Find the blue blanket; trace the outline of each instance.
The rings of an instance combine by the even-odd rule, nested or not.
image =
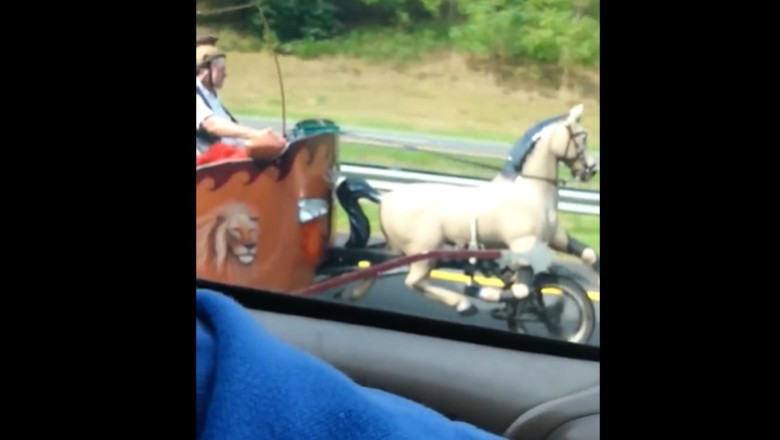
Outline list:
[[[451,439],[495,440],[501,438],[465,423],[452,421],[426,407],[383,391],[359,386],[334,367],[271,336],[233,299],[209,290],[196,290],[196,426],[198,439],[305,440],[336,439],[340,440]]]

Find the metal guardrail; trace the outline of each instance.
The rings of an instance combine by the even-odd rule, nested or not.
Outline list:
[[[341,163],[340,168],[343,176],[360,178],[365,180],[372,186],[380,191],[390,191],[403,184],[420,182],[449,184],[463,186],[476,186],[484,184],[487,180],[437,173],[429,173],[375,166],[362,165],[347,163]],[[559,192],[559,203],[558,207],[561,212],[565,212],[596,216],[600,216],[600,192],[591,190],[580,190],[561,188]]]

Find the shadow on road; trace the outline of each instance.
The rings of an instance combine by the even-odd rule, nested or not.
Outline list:
[[[357,307],[377,309],[446,321],[510,331],[506,321],[492,317],[490,311],[498,307],[496,303],[489,303],[476,298],[472,300],[479,311],[476,315],[462,317],[453,309],[437,301],[425,297],[420,293],[408,289],[403,282],[405,274],[401,273],[384,276],[378,279],[371,291],[361,300],[352,302],[342,299],[335,298],[338,292],[354,287],[357,283],[351,283],[344,287],[315,296],[317,299],[342,303],[347,302]],[[569,329],[578,322],[578,309],[566,301],[563,313],[562,324]],[[600,306],[598,302],[594,302],[596,314],[596,327],[593,335],[588,345],[600,346]],[[540,323],[527,323],[526,331],[529,335],[548,337],[545,327]],[[434,280],[437,285],[451,288],[457,291],[462,291],[463,285],[446,281]],[[546,295],[545,302],[552,302],[559,301],[561,297],[554,295]]]

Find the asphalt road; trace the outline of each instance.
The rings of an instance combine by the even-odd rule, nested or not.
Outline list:
[[[557,273],[569,276],[573,278],[588,291],[595,292],[599,292],[598,277],[594,271],[577,260],[570,258],[557,258],[552,269]],[[348,234],[342,232],[337,234],[337,245],[347,242]],[[368,242],[370,246],[380,242],[381,238],[373,235]]]
[[[509,331],[506,322],[490,316],[490,311],[499,305],[476,299],[471,299],[479,311],[476,315],[462,317],[454,310],[443,304],[428,298],[417,292],[409,289],[403,283],[405,272],[381,277],[365,297],[361,301],[350,302],[355,306],[392,311],[430,318],[488,327]],[[588,290],[592,292],[598,292],[595,273],[581,263],[561,260],[556,263],[554,269],[572,276]],[[574,331],[579,320],[579,310],[569,301],[565,301],[562,322],[565,330]],[[600,346],[600,299],[594,301],[596,316],[596,328],[588,345]],[[537,336],[549,336],[544,326],[537,322],[524,323],[526,333]],[[341,289],[354,287],[357,283],[351,283],[346,286],[318,295],[317,298],[329,301],[345,301],[334,297]],[[450,288],[458,292],[462,292],[463,284],[434,278],[433,282],[441,286]],[[563,297],[556,295],[545,295],[545,301],[548,305],[558,301]],[[339,240],[346,240],[346,234],[339,234]],[[375,243],[377,239],[371,239],[370,243]]]
[[[503,330],[508,330],[506,321],[498,320],[490,315],[490,310],[496,308],[496,304],[489,303],[476,299],[471,300],[480,312],[471,316],[462,317],[453,309],[443,304],[425,297],[421,294],[407,289],[403,283],[405,274],[394,274],[380,278],[369,293],[360,301],[351,302],[353,306],[385,310],[441,320],[456,322],[471,325],[488,327]],[[564,308],[562,324],[566,330],[573,331],[578,322],[578,309],[567,301]],[[545,337],[549,336],[542,324],[534,322],[524,323],[527,334]],[[597,324],[589,345],[600,346],[600,303],[594,301]],[[436,280],[435,284],[449,287],[461,293],[463,285],[446,281]],[[346,301],[334,298],[336,292],[342,289],[338,289],[316,296],[320,299],[330,301]],[[545,301],[557,301],[562,297],[553,295],[546,296]],[[344,287],[352,287],[356,283],[352,283]]]
[[[420,133],[405,132],[393,130],[378,129],[353,125],[338,124],[345,133],[344,138],[353,138],[357,141],[361,139],[368,141],[374,140],[398,144],[398,147],[407,147],[432,148],[453,153],[475,153],[503,158],[507,155],[515,140],[510,140],[503,142],[455,137],[439,136]],[[280,133],[282,129],[281,116],[277,118],[244,117],[237,117],[243,123],[256,128],[272,127]],[[287,129],[289,130],[298,121],[288,118]],[[524,134],[518,131],[517,140]],[[594,151],[593,155],[598,159],[599,153]]]

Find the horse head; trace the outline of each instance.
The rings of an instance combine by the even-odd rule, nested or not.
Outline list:
[[[584,108],[583,104],[578,104],[571,109],[567,117],[559,122],[550,126],[550,133],[545,138],[547,150],[551,152],[558,160],[566,164],[575,179],[584,182],[591,180],[598,170],[598,165],[595,159],[588,150],[587,139],[587,130],[580,124]]]

